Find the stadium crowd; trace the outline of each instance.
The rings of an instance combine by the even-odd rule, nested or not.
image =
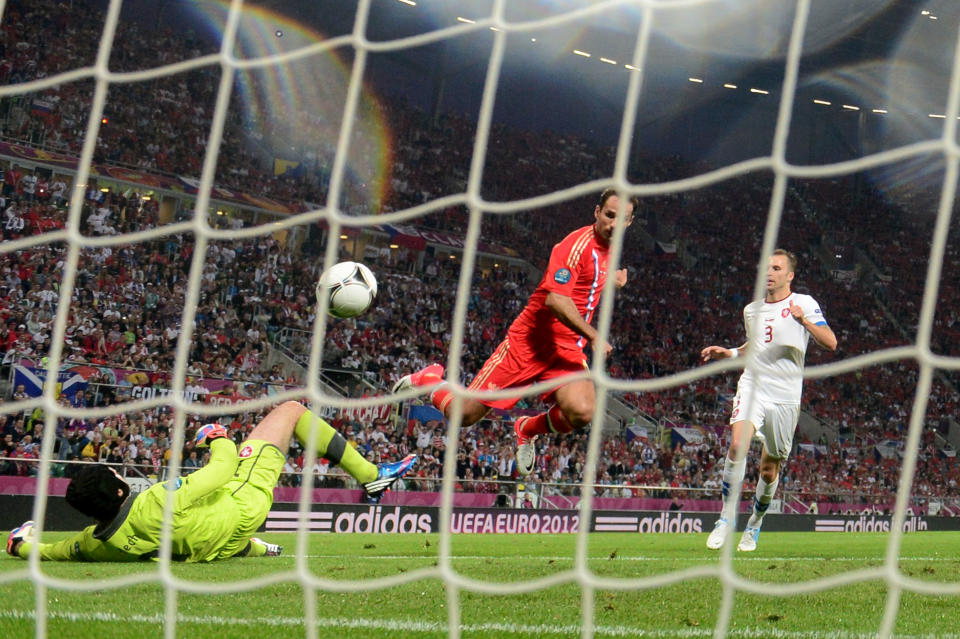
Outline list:
[[[622,257],[632,276],[617,300],[611,335],[616,351],[609,365],[612,376],[635,379],[661,377],[695,367],[701,346],[742,342],[741,308],[750,298],[773,182],[752,174],[701,190],[644,200]],[[822,185],[789,189],[779,242],[801,253],[800,291],[815,294],[840,339],[839,353],[827,358],[812,348],[807,361],[820,364],[912,342],[927,265],[914,257],[929,252],[930,220],[910,221],[881,199],[849,202]],[[219,378],[268,387],[303,385],[297,374],[264,364],[282,328],[312,331],[317,260],[313,255],[321,231],[301,254],[269,237],[208,243],[187,371],[191,379]],[[187,235],[80,251],[63,356],[72,362],[139,371],[145,385],[169,388],[194,243]],[[784,473],[784,489],[807,497],[889,503],[899,481],[899,460],[879,454],[879,443],[904,440],[918,374],[916,363],[902,360],[806,383],[804,409],[834,430],[837,436],[799,446]],[[400,375],[444,358],[450,338],[457,264],[399,249],[375,263],[382,289],[375,309],[357,321],[329,322],[323,351],[324,367],[353,371],[382,392]],[[632,484],[632,494],[670,488],[715,494],[723,452],[728,399],[737,376],[733,373],[706,378],[671,391],[625,394],[623,398],[658,422],[698,427],[704,441],[681,444],[644,437],[610,436],[603,444],[600,494],[616,494],[615,484]],[[159,172],[198,176],[214,99],[209,68],[160,80],[126,85],[108,99],[109,125],[101,127],[97,160]],[[381,110],[397,137],[391,187],[381,210],[398,210],[465,189],[474,120],[450,113],[435,121],[400,99],[383,99]],[[498,125],[491,134],[483,192],[489,200],[517,200],[611,174],[614,149],[558,133],[517,131]],[[93,62],[103,14],[75,2],[68,25],[55,7],[12,2],[4,13],[0,80],[20,83]],[[23,358],[39,360],[48,352],[66,246],[48,245],[0,254],[0,344],[6,365]],[[171,413],[158,409],[100,420],[60,420],[55,436],[58,460],[93,459],[140,465],[159,475],[170,456]],[[93,82],[73,82],[43,92],[44,110],[5,98],[2,137],[75,154],[82,144]],[[536,283],[522,269],[500,268],[474,278],[464,332],[463,371],[476,372]],[[217,171],[216,183],[289,201],[322,202],[326,196],[323,175],[274,176],[271,163],[251,151],[250,133],[239,115],[230,114]],[[397,430],[387,419],[367,423],[334,414],[332,423],[377,459],[420,451],[413,487],[436,488],[447,440],[443,424],[412,422]],[[551,244],[590,219],[592,203],[584,198],[511,216],[485,215],[482,239],[516,248],[537,268],[545,263]],[[64,227],[64,192],[57,178],[10,164],[4,166],[4,240]],[[950,376],[938,377],[930,396],[914,496],[960,498],[960,467],[936,437],[959,404]],[[494,479],[515,478],[511,424],[498,417],[462,430],[457,446],[458,474],[465,490],[498,490]],[[134,22],[123,22],[110,65],[117,71],[168,63],[211,52],[191,34],[144,30]],[[92,193],[84,204],[81,232],[93,236],[140,231],[158,225],[157,203],[134,196]],[[0,473],[28,474],[44,435],[41,413],[0,415],[3,444]],[[582,475],[587,434],[540,439],[535,482],[576,485]],[[948,247],[934,334],[935,353],[957,354],[957,253]],[[880,274],[840,281],[827,265],[835,245],[861,246]],[[631,179],[656,183],[695,173],[701,168],[673,157],[636,165]],[[130,386],[93,376],[93,392],[63,400],[78,406],[122,403]],[[423,226],[463,234],[469,216],[460,206],[424,217]],[[257,415],[240,413],[227,419],[237,440],[252,428]],[[323,485],[344,481],[319,464],[305,471]],[[186,471],[205,460],[188,446],[182,453]],[[852,207],[878,213],[844,225]],[[303,460],[291,457],[288,482],[295,482]],[[369,385],[355,383],[352,394],[371,392]],[[41,46],[62,31],[57,48]]]
[[[183,297],[191,247],[166,241],[128,245],[104,258],[102,249],[83,249],[66,345],[73,361],[142,369],[148,386],[169,387]],[[233,242],[227,251],[215,245],[205,270],[213,282],[202,292],[188,372],[199,377],[226,376],[239,382],[297,385],[301,382],[260,366],[271,338],[282,326],[309,329],[313,321],[312,284],[316,277],[315,260],[287,255],[270,239]],[[444,265],[433,280],[423,273],[395,272],[385,265],[377,269],[383,286],[376,307],[359,321],[330,322],[324,347],[325,365],[353,371],[385,388],[399,375],[441,358],[451,337],[453,271]],[[627,494],[612,485],[634,484],[629,494],[661,494],[660,488],[686,489],[681,499],[717,489],[716,462],[722,458],[726,407],[721,398],[728,395],[735,378],[730,374],[664,392],[625,395],[655,419],[702,428],[704,441],[688,443],[657,442],[651,435],[626,441],[626,432],[605,440],[602,453],[601,494]],[[855,435],[798,450],[784,477],[784,488],[805,498],[841,499],[844,492],[860,495],[859,499],[888,502],[896,487],[899,463],[879,457],[875,445],[885,438],[902,439],[904,421],[899,413],[875,415],[849,428]],[[58,423],[56,454],[59,459],[100,459],[143,466],[151,473],[160,473],[169,456],[170,414],[160,409],[106,420],[75,420]],[[49,345],[49,324],[57,302],[54,277],[21,272],[14,264],[56,264],[63,250],[43,246],[34,250],[41,258],[7,253],[4,274],[12,283],[3,310],[8,347],[27,357],[41,357]],[[420,489],[435,488],[447,443],[443,424],[412,422],[398,431],[389,420],[362,421],[337,414],[331,422],[378,460],[417,451],[422,455],[414,476]],[[526,299],[531,285],[519,271],[502,269],[474,282],[466,323],[463,370],[478,371],[488,348]],[[660,339],[635,352],[635,344],[667,319],[640,320],[622,310],[615,329],[619,349],[610,371],[617,376],[654,377],[692,367],[695,355],[682,345],[693,337],[663,330]],[[458,448],[458,472],[465,490],[496,491],[495,479],[515,479],[510,421],[497,417],[462,431]],[[534,482],[574,485],[582,476],[586,434],[542,440]],[[915,484],[917,495],[956,496],[957,463],[938,454],[931,429],[925,435],[923,457]],[[42,414],[3,416],[4,455],[22,461],[36,456],[42,435]],[[669,303],[661,298],[668,272],[682,273],[677,262],[653,261],[633,281],[637,288],[617,306],[660,310]],[[853,416],[875,398],[843,397],[844,389],[821,379],[807,385],[811,413],[821,403],[832,409],[834,396],[849,407],[838,411]],[[123,402],[125,387],[104,386],[79,398],[62,397],[78,406]],[[254,414],[227,417],[238,440],[257,422]],[[306,472],[318,477],[318,485],[336,485],[343,481],[320,462]],[[186,472],[204,459],[188,446],[183,452]],[[7,462],[4,473],[30,473],[29,463]],[[302,459],[290,459],[290,473],[302,470]],[[351,394],[369,393],[369,387],[356,383]],[[865,379],[860,390],[884,380]],[[100,277],[86,277],[95,264]],[[734,326],[737,319],[732,310],[726,313]],[[899,406],[887,401],[887,412]]]

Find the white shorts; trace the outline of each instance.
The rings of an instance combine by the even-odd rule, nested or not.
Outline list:
[[[790,453],[799,415],[799,404],[790,404],[774,403],[760,396],[751,398],[738,392],[734,398],[730,424],[742,421],[750,422],[755,428],[755,436],[761,440],[768,455],[781,460],[787,459]]]

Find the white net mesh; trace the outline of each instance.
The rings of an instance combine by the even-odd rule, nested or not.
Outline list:
[[[447,636],[460,637],[463,591],[501,595],[530,592],[572,582],[582,588],[581,625],[577,631],[583,638],[595,636],[596,591],[649,589],[697,578],[718,578],[724,587],[714,637],[727,636],[736,591],[777,596],[827,590],[865,580],[880,580],[889,588],[879,636],[892,636],[901,593],[960,594],[958,584],[926,583],[906,577],[898,568],[898,558],[931,388],[937,369],[958,370],[958,360],[932,352],[931,340],[956,188],[957,169],[956,124],[960,110],[960,78],[950,73],[941,135],[840,163],[803,166],[787,161],[787,149],[796,102],[798,79],[812,2],[787,3],[790,27],[778,97],[779,106],[768,152],[694,177],[659,183],[633,183],[628,176],[653,29],[679,12],[722,11],[727,3],[692,0],[688,2],[602,2],[528,21],[509,20],[506,0],[492,1],[486,14],[450,26],[399,39],[373,40],[367,36],[368,19],[376,3],[359,0],[352,33],[267,57],[238,57],[237,32],[246,7],[238,0],[229,3],[219,52],[134,72],[114,72],[109,65],[123,2],[111,0],[94,62],[43,78],[0,88],[0,97],[29,94],[85,79],[94,83],[66,229],[3,243],[5,254],[42,244],[65,243],[60,300],[52,330],[48,367],[54,371],[65,358],[64,345],[81,250],[98,247],[116,247],[184,233],[195,237],[172,378],[174,395],[81,412],[59,404],[49,384],[41,398],[15,406],[19,409],[43,408],[47,433],[55,431],[58,418],[93,417],[170,405],[176,417],[171,448],[182,449],[187,414],[220,415],[220,407],[191,404],[183,399],[196,310],[201,296],[205,261],[210,242],[255,237],[325,219],[332,239],[345,229],[415,220],[460,204],[470,210],[451,324],[448,379],[461,379],[465,325],[483,220],[559,204],[610,187],[642,197],[664,196],[695,190],[752,172],[767,171],[775,176],[757,257],[769,255],[777,245],[790,179],[846,175],[931,154],[942,155],[945,168],[915,338],[911,345],[890,348],[808,369],[808,378],[826,378],[888,362],[914,359],[919,369],[886,557],[880,566],[799,583],[777,585],[741,579],[733,569],[732,545],[728,544],[717,562],[644,579],[622,580],[599,577],[587,564],[590,537],[585,526],[578,536],[574,568],[533,581],[504,584],[471,579],[454,568],[450,524],[456,475],[455,447],[449,447],[444,464],[438,565],[368,582],[349,582],[315,576],[308,564],[308,526],[300,525],[295,570],[231,584],[207,584],[177,578],[171,569],[169,537],[160,552],[160,571],[91,582],[58,579],[43,571],[36,555],[23,570],[0,575],[0,584],[26,578],[36,585],[36,637],[46,637],[50,589],[83,591],[120,588],[157,580],[166,592],[166,609],[162,621],[166,638],[176,636],[179,593],[245,592],[288,580],[302,585],[307,618],[306,635],[314,638],[322,625],[316,603],[316,591],[353,592],[391,587],[424,579],[440,579],[446,585]],[[638,28],[630,62],[622,63],[630,72],[622,103],[617,149],[611,174],[535,197],[493,202],[482,195],[494,113],[509,38],[576,24],[626,6],[638,12]],[[408,49],[491,30],[493,35],[472,152],[464,190],[383,215],[350,215],[340,203],[349,201],[348,166],[369,56]],[[225,231],[208,223],[212,188],[238,74],[308,59],[340,47],[353,52],[325,203],[319,209],[288,217],[272,225]],[[109,92],[123,86],[209,67],[220,71],[193,214],[189,219],[132,234],[92,237],[81,234],[81,210]],[[605,414],[608,391],[647,393],[680,386],[734,367],[719,364],[648,380],[617,380],[607,374],[604,361],[596,358],[589,373],[597,388],[596,422]],[[390,398],[351,400],[326,395],[318,382],[326,328],[322,309],[313,327],[305,392],[315,404],[340,408],[388,402]],[[601,433],[597,428],[590,436],[583,483],[595,484],[601,460]],[[597,325],[602,337],[611,335],[615,297],[610,284],[599,311]],[[41,480],[35,500],[35,518],[42,528],[50,485]],[[54,437],[43,439],[39,477],[50,477]],[[303,397],[303,388],[249,403],[248,410],[263,409],[281,399]],[[625,229],[618,225],[613,242],[611,269],[620,264]],[[580,503],[581,521],[590,521],[593,493],[586,490]],[[327,267],[338,260],[336,240],[328,241],[322,263]],[[308,522],[309,493],[302,491],[300,524]],[[461,420],[454,418],[448,426],[448,441],[457,441]],[[763,269],[756,270],[755,298],[764,290]],[[455,407],[468,394],[463,386],[455,386]],[[174,454],[171,472],[178,474],[182,460]],[[547,387],[529,388],[531,396]],[[165,524],[170,527],[170,499]]]

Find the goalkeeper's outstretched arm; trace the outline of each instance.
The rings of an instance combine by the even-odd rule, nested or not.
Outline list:
[[[92,536],[96,526],[90,526],[81,532],[59,542],[55,543],[37,543],[35,537],[32,533],[27,537],[21,538],[13,543],[8,538],[8,554],[27,560],[35,545],[41,560],[48,561],[85,561],[92,557],[98,547],[103,544]],[[11,533],[10,538],[13,539],[20,527]],[[32,522],[26,522],[21,528],[29,523],[32,527]]]
[[[211,459],[205,467],[189,475],[176,480],[174,501],[174,511],[181,511],[227,483],[233,478],[239,459],[236,446],[227,436],[221,426],[214,429],[203,428],[197,438],[198,445],[210,445]],[[114,547],[95,537],[96,526],[91,526],[69,538],[53,544],[36,544],[41,559],[55,561],[131,561],[138,558],[137,554],[124,547]],[[5,550],[12,556],[27,559],[35,543],[33,522],[27,522],[10,533]],[[112,514],[99,524],[106,525],[115,517],[125,516],[126,511],[121,507],[122,514]],[[99,520],[104,519],[103,515],[94,517]],[[129,510],[129,499],[126,503]]]
[[[224,485],[232,479],[236,471],[239,459],[235,443],[227,437],[225,430],[222,436],[218,434],[215,438],[207,437],[203,444],[209,445],[211,453],[210,459],[206,466],[186,476],[181,477],[177,480],[180,484],[176,487],[175,510],[180,510],[186,507]]]
[[[28,521],[12,531],[8,537],[6,546],[7,554],[24,559],[28,558],[33,547],[37,545],[37,550],[42,560],[59,561],[84,560],[88,553],[101,543],[92,536],[96,526],[91,526],[79,533],[57,543],[53,544],[37,543],[33,521]]]

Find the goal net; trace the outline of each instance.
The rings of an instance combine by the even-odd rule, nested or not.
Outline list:
[[[609,269],[628,267],[629,283],[621,293],[610,280],[595,314],[599,334],[616,348],[610,358],[593,358],[588,374],[598,391],[593,424],[604,424],[615,403],[701,422],[722,437],[728,409],[718,402],[748,361],[698,365],[703,345],[742,343],[742,306],[763,296],[766,258],[781,245],[802,255],[802,285],[818,297],[840,338],[842,357],[811,356],[805,399],[813,422],[831,424],[833,436],[899,439],[895,470],[868,479],[891,512],[884,554],[870,567],[781,584],[742,576],[730,543],[714,559],[682,560],[648,576],[616,577],[595,562],[596,539],[584,524],[560,567],[530,579],[511,580],[511,560],[499,558],[499,579],[460,569],[460,536],[452,533],[461,419],[445,424],[445,456],[437,461],[440,541],[415,568],[353,581],[316,573],[309,489],[300,492],[290,569],[227,582],[176,568],[167,543],[154,570],[96,571],[74,579],[37,560],[0,571],[0,592],[29,584],[35,609],[0,613],[0,628],[30,620],[35,637],[52,637],[51,622],[161,624],[166,638],[195,622],[258,627],[254,611],[212,617],[195,603],[271,588],[279,612],[258,622],[315,637],[345,631],[432,636],[734,636],[757,632],[734,623],[735,597],[745,594],[784,598],[876,581],[884,588],[879,623],[861,632],[892,637],[904,594],[960,596],[958,584],[914,579],[900,568],[905,525],[929,497],[957,498],[956,487],[937,487],[930,477],[957,408],[955,199],[960,81],[953,71],[958,48],[956,9],[943,1],[922,10],[896,2],[728,2],[723,0],[487,1],[226,2],[0,2],[6,30],[3,101],[5,170],[21,180],[4,192],[9,224],[0,252],[8,271],[42,272],[56,296],[19,299],[47,334],[9,351],[29,354],[54,374],[79,351],[105,354],[112,321],[164,318],[140,327],[157,341],[124,367],[167,376],[170,393],[125,394],[122,402],[87,406],[64,401],[60,384],[43,384],[42,395],[3,405],[9,419],[31,414],[47,433],[61,433],[72,421],[157,413],[169,429],[170,477],[190,470],[180,452],[191,425],[228,414],[242,421],[285,399],[302,399],[326,415],[396,404],[385,388],[400,375],[440,357],[454,388],[454,408],[471,395],[462,382],[476,372],[500,335],[483,333],[483,311],[502,329],[522,305],[553,243],[592,220],[595,195],[607,187],[642,198],[634,229],[617,222]],[[387,300],[369,334],[390,344],[361,340],[364,327],[328,321],[324,300],[314,309],[312,286],[322,269],[346,258],[375,263]],[[719,584],[711,628],[684,622],[604,624],[613,597],[699,580]],[[587,523],[609,475],[603,427],[585,434],[574,503]],[[375,594],[415,590],[424,582],[441,583],[443,624],[424,623],[415,613],[381,616]],[[163,602],[150,609],[73,610],[58,601],[60,594],[137,590],[159,586]],[[321,375],[326,363],[356,356],[368,362],[389,346],[390,354],[363,378],[378,390],[340,393]],[[201,401],[194,378],[212,372],[268,388],[234,406]],[[503,595],[526,596],[548,611],[537,624],[486,619],[470,605]],[[287,373],[271,379],[254,347],[220,358],[218,336],[240,328],[253,345],[269,330]],[[64,214],[38,233],[21,233],[31,201],[53,196],[54,175],[71,174]],[[43,532],[60,442],[42,437],[32,517]],[[551,623],[551,595],[570,585],[578,588],[576,624]],[[483,300],[476,291],[489,280],[518,299]],[[823,477],[820,486],[793,486],[798,501],[811,500],[837,477]],[[339,594],[370,594],[351,600],[351,612],[329,613]],[[412,247],[430,240],[431,271]],[[297,600],[304,617],[281,616],[286,600]],[[36,192],[22,173],[52,180]],[[532,406],[548,384],[523,389]],[[854,485],[869,478],[837,465]],[[371,232],[383,241],[362,249]],[[87,320],[107,334],[81,330]],[[329,555],[343,542],[331,535]]]

